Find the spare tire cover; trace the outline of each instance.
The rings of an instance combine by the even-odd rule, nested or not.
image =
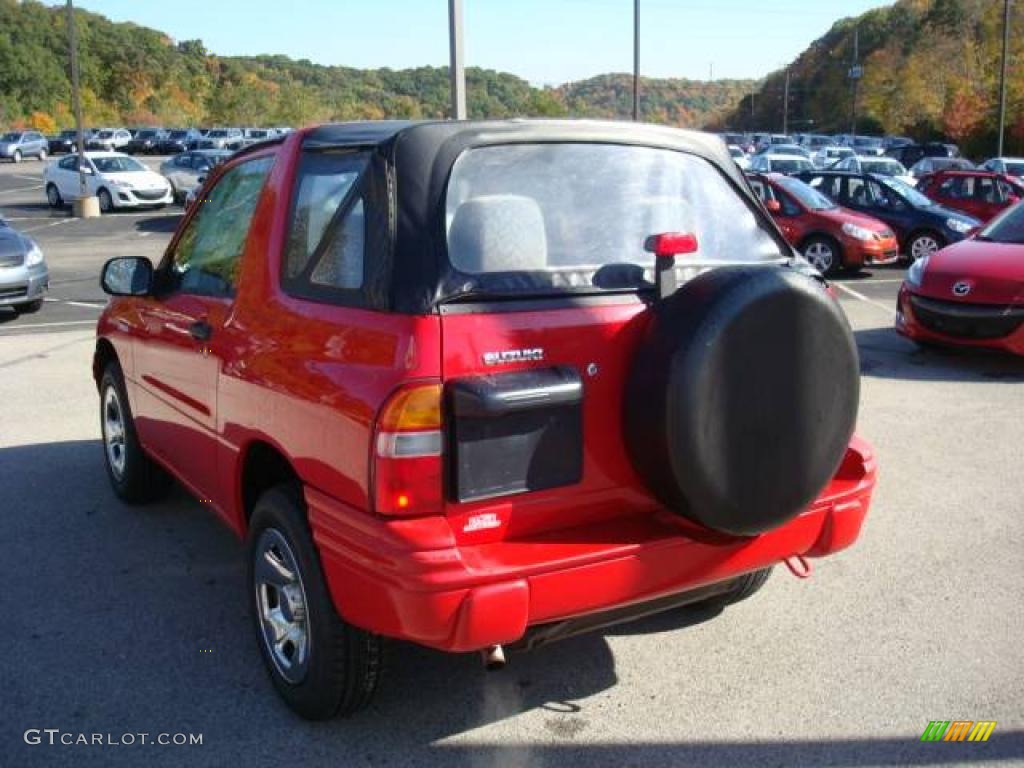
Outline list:
[[[819,281],[784,266],[725,267],[702,274],[653,307],[627,382],[624,431],[633,464],[655,495],[670,509],[709,528],[734,535],[756,535],[783,524],[807,507],[829,482],[841,462],[855,426],[859,396],[859,363],[855,342],[844,313]]]

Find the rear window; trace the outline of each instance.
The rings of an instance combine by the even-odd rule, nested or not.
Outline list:
[[[653,282],[654,257],[643,248],[648,236],[663,232],[688,232],[697,235],[699,252],[679,258],[679,265],[772,261],[783,258],[779,243],[763,227],[748,204],[710,163],[699,157],[663,149],[605,144],[561,144],[504,145],[472,149],[462,154],[453,166],[446,194],[446,224],[449,261],[457,272],[469,275],[510,275],[500,286],[503,291],[522,293],[547,288],[594,289],[639,287]]]

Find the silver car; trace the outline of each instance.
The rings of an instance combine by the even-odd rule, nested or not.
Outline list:
[[[44,135],[36,131],[13,131],[0,135],[0,158],[8,159],[15,163],[20,163],[24,157],[35,157],[41,160],[45,160],[48,148],[48,140]]]
[[[0,217],[0,307],[12,307],[16,313],[30,313],[38,311],[42,305],[44,295],[48,287],[49,276],[47,264],[39,247],[32,239],[15,231]]]
[[[199,179],[204,179],[215,166],[223,162],[234,153],[229,150],[203,149],[180,153],[170,158],[160,165],[159,172],[170,182],[176,202],[183,202],[189,193],[201,183]]]

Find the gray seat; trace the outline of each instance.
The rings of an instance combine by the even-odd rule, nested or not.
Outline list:
[[[540,207],[533,198],[514,195],[490,195],[472,198],[461,204],[455,211],[448,234],[449,254],[453,265],[460,271],[468,273],[482,273],[508,271],[533,271],[547,268],[547,245],[544,219]]]

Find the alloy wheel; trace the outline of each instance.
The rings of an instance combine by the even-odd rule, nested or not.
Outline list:
[[[918,260],[933,253],[939,249],[939,245],[936,239],[929,235],[921,235],[914,239],[911,244],[911,256],[914,261]]]
[[[815,241],[810,244],[804,252],[804,257],[820,272],[824,274],[833,269],[835,261],[835,255],[834,251],[827,243],[820,241]]]
[[[254,554],[254,584],[262,641],[276,669],[283,679],[294,685],[302,682],[307,673],[310,655],[310,633],[306,594],[295,555],[284,536],[276,528],[267,528],[260,535]]]
[[[124,474],[126,458],[125,453],[125,422],[124,411],[117,390],[112,386],[108,386],[104,393],[103,400],[103,410],[102,429],[104,445],[108,463],[112,473],[117,480],[121,480]]]

